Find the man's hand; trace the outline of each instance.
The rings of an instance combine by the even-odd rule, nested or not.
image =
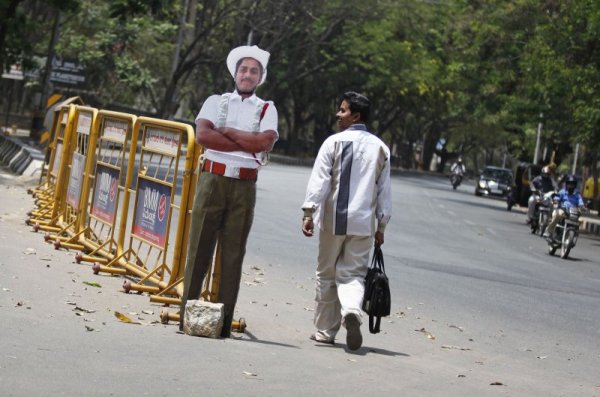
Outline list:
[[[377,231],[375,234],[375,245],[380,246],[384,244],[384,233]]]
[[[303,220],[302,227],[302,231],[305,236],[309,237],[313,236],[314,232],[314,223],[312,218],[310,217],[304,217]]]

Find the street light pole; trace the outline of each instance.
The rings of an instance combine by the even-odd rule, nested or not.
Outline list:
[[[536,142],[534,156],[533,163],[536,164],[538,163],[538,156],[540,144],[541,135],[542,127],[543,113],[540,113],[540,120],[538,125]]]
[[[578,159],[579,147],[580,146],[578,142],[576,145],[574,159],[572,169],[572,174],[575,175],[576,173],[576,168]]]

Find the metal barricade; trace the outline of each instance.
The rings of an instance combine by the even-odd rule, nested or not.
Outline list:
[[[156,294],[168,304],[177,304],[183,288],[182,284],[187,246],[186,231],[189,227],[189,206],[193,199],[189,197],[194,185],[193,176],[197,158],[197,146],[194,142],[194,130],[190,125],[169,121],[139,116],[135,123],[133,134],[142,138],[136,155],[137,175],[135,179],[135,188],[132,192],[133,213],[130,221],[127,248],[104,265],[97,263],[93,266],[94,273],[103,272],[133,276],[140,279],[136,284],[127,280],[123,283],[125,291],[134,290]]]
[[[105,263],[123,251],[124,232],[126,225],[129,197],[135,158],[135,145],[129,143],[137,141],[137,137],[132,135],[136,117],[130,114],[100,110],[97,114],[92,135],[95,141],[90,143],[90,164],[86,168],[84,190],[81,195],[82,210],[76,222],[75,232],[66,237],[57,236],[55,243],[56,249],[61,247],[83,251],[75,256],[77,264],[83,261]],[[115,234],[116,230],[120,230],[120,239]],[[120,228],[116,228],[119,218],[121,222]],[[118,217],[120,206],[123,213]]]
[[[93,164],[97,135],[94,126],[98,110],[94,108],[75,105],[72,126],[71,138],[65,146],[61,166],[66,168],[63,172],[63,183],[57,186],[57,192],[61,191],[61,196],[56,200],[58,209],[55,216],[51,222],[39,225],[39,229],[47,231],[45,241],[55,241],[55,248],[59,249],[63,235],[68,238],[79,233],[81,224],[80,220],[85,212],[85,205],[89,191],[89,171]]]
[[[46,191],[49,186],[53,186],[52,181],[49,177],[49,169],[53,164],[50,159],[54,154],[55,144],[55,140],[60,128],[64,129],[66,124],[66,118],[64,121],[62,114],[66,111],[68,112],[68,104],[80,105],[84,105],[83,101],[80,97],[76,96],[68,98],[63,101],[52,106],[50,112],[47,116],[51,115],[52,119],[50,131],[48,131],[50,144],[46,145],[44,160],[41,170],[39,182],[37,187],[28,190],[29,193],[34,195]]]
[[[54,113],[53,126],[53,137],[51,142],[47,147],[44,164],[41,172],[39,185],[30,192],[35,199],[35,204],[38,210],[33,210],[28,213],[29,218],[35,218],[44,219],[48,218],[53,204],[53,200],[62,152],[64,136],[67,125],[68,115],[70,107],[67,105],[57,107]],[[26,223],[31,224],[29,220]]]
[[[48,171],[48,188],[44,195],[36,195],[36,204],[39,210],[33,212],[27,222],[27,224],[32,225],[35,231],[39,231],[43,227],[47,230],[58,230],[55,225],[64,208],[67,188],[68,175],[73,151],[72,144],[76,130],[74,122],[76,118],[76,106],[71,104],[64,107],[59,107],[59,123],[53,143],[53,149],[50,158],[50,165]]]

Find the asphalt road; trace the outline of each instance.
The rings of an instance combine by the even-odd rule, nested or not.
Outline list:
[[[310,169],[272,164],[260,171],[255,221],[249,242],[237,311],[248,323],[247,332],[226,340],[194,338],[177,333],[177,326],[157,324],[160,306],[149,302],[148,296],[122,293],[122,277],[93,276],[90,265],[74,264],[73,252],[57,251],[23,223],[34,202],[24,191],[33,183],[0,172],[0,318],[0,395],[8,396],[205,395],[330,395],[363,396],[367,393],[389,393],[406,396],[600,396],[600,261],[598,237],[582,236],[568,260],[548,256],[544,240],[529,233],[520,211],[507,212],[503,201],[477,197],[468,183],[453,191],[447,179],[415,174],[393,176],[394,211],[383,249],[392,291],[392,315],[382,322],[382,334],[370,335],[363,326],[364,344],[357,352],[346,351],[343,330],[335,346],[316,345],[307,339],[312,330],[315,261],[318,238],[306,238],[300,233],[301,205]],[[114,318],[116,310],[143,324],[126,324]],[[99,283],[97,288],[83,282]]]

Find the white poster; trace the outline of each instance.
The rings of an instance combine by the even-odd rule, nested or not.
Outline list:
[[[90,112],[80,112],[79,115],[77,125],[77,132],[81,134],[89,135],[91,130],[92,124],[92,113]]]
[[[105,119],[103,129],[103,137],[122,143],[124,143],[127,135],[128,124],[125,122],[117,120],[113,120]]]
[[[162,151],[167,153],[173,156],[177,156],[179,145],[180,135],[179,133],[165,130],[161,130],[154,128],[148,128],[146,132],[146,138],[145,145],[146,147]]]

